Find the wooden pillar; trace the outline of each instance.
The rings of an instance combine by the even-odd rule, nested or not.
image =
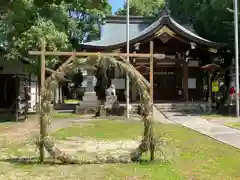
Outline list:
[[[59,95],[59,83],[57,87],[55,90],[55,103],[58,104],[60,100]]]
[[[208,99],[208,104],[209,114],[211,112],[212,102],[212,74],[213,73],[209,72],[208,81],[208,94],[209,92]]]
[[[131,83],[131,100],[132,102],[136,102],[137,98],[137,94],[138,94],[136,86],[134,83]],[[134,64],[136,59],[134,58],[133,58],[132,61]],[[132,53],[136,53],[136,49],[135,51]]]
[[[114,74],[113,80],[114,78],[115,80],[118,76],[119,72],[118,73],[119,70],[115,67],[113,68]]]
[[[36,114],[39,112],[39,95],[38,97],[39,92],[37,91],[39,91],[38,82],[38,77],[36,77],[35,91],[35,100]]]
[[[154,68],[153,66],[154,56],[153,58],[154,50],[154,45],[153,41],[150,41],[150,74],[149,72],[150,90],[149,92],[150,96],[151,112],[152,120],[151,118],[152,122],[154,117],[153,112],[153,86],[154,82],[153,75]],[[155,143],[153,137],[154,139],[153,134],[153,130],[151,126],[150,135],[151,133],[152,135],[152,136],[150,140],[150,160],[154,160],[155,156]]]
[[[63,95],[62,88],[62,84],[59,84],[59,103],[62,104],[63,102]]]
[[[33,74],[29,73],[28,84],[28,95],[30,95],[30,96],[27,102],[27,114],[29,112],[31,108],[33,103],[31,102],[33,102],[32,93],[32,75]]]
[[[152,105],[153,103],[153,83],[154,85],[153,78],[153,73],[154,69],[153,64],[153,54],[154,48],[153,41],[150,41],[150,71],[149,75],[150,87],[150,92],[149,90],[150,94],[150,99]]]
[[[41,94],[40,99],[40,142],[39,146],[40,156],[40,162],[43,163],[44,161],[45,156],[44,151],[44,141],[46,134],[46,126],[44,116],[42,113],[42,106],[43,100],[42,95],[44,91],[45,75],[45,43],[43,40],[41,43],[41,85],[40,90]]]
[[[137,98],[137,92],[136,85],[132,83],[131,88],[131,98],[132,102],[136,102]]]
[[[183,86],[184,100],[187,101],[188,101],[188,61],[187,63],[184,59],[183,61]]]
[[[16,99],[15,104],[16,102],[15,107],[15,121],[18,121],[19,119],[18,113],[19,109],[19,97],[20,93],[19,80],[19,76],[18,78],[17,74],[15,74],[15,87],[16,95]]]

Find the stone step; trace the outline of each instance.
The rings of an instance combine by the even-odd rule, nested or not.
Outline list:
[[[91,101],[98,101],[98,97],[96,96],[83,96],[82,101],[88,101],[86,102]]]
[[[96,106],[94,105],[99,106],[100,104],[100,102],[82,102],[78,105],[82,107],[85,106],[90,106],[88,107],[92,106]]]
[[[78,106],[84,107],[82,106],[86,107],[87,105],[87,107],[94,106],[99,106],[100,105],[100,101],[99,100],[95,100],[91,101],[87,100],[89,101],[81,101]]]
[[[79,110],[83,110],[92,109],[96,109],[100,106],[99,105],[95,105],[87,106],[88,105],[84,106],[85,105],[81,106],[76,106],[75,112],[79,112]]]
[[[62,103],[64,104],[56,104],[54,107],[55,110],[75,110],[76,106],[76,104],[66,104]]]
[[[96,96],[96,92],[84,92],[84,96]]]
[[[205,106],[207,105],[199,104],[194,104],[188,103],[184,104],[184,103],[182,104],[155,104],[155,107],[159,110],[165,112],[183,111],[192,112],[203,112],[205,108],[206,110],[207,108]],[[204,107],[202,107],[203,105]]]

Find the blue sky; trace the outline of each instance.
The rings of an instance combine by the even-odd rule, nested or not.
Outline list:
[[[110,2],[108,3],[112,5],[112,11],[113,13],[120,8],[123,7],[124,1],[126,0],[107,0]]]

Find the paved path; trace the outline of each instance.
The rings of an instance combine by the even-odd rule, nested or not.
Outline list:
[[[240,148],[240,131],[223,125],[208,121],[202,118],[194,116],[186,115],[183,114],[179,112],[165,112],[167,113],[163,113],[168,117],[168,119],[174,122],[182,125],[186,127],[206,135],[219,141],[230,145],[237,148]]]
[[[165,124],[170,124],[174,123],[174,122],[168,119],[168,118],[164,116],[164,114],[160,112],[160,111],[156,109],[157,108],[153,106],[153,118],[155,122],[159,122]]]

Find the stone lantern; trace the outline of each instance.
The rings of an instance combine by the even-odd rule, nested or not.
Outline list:
[[[76,108],[76,112],[79,112],[84,111],[88,109],[93,109],[97,108],[100,104],[100,101],[99,101],[95,91],[94,88],[96,84],[96,78],[94,75],[95,68],[86,66],[82,70],[83,75],[85,75],[84,78],[83,87],[85,87],[85,90],[84,95],[78,106]]]

